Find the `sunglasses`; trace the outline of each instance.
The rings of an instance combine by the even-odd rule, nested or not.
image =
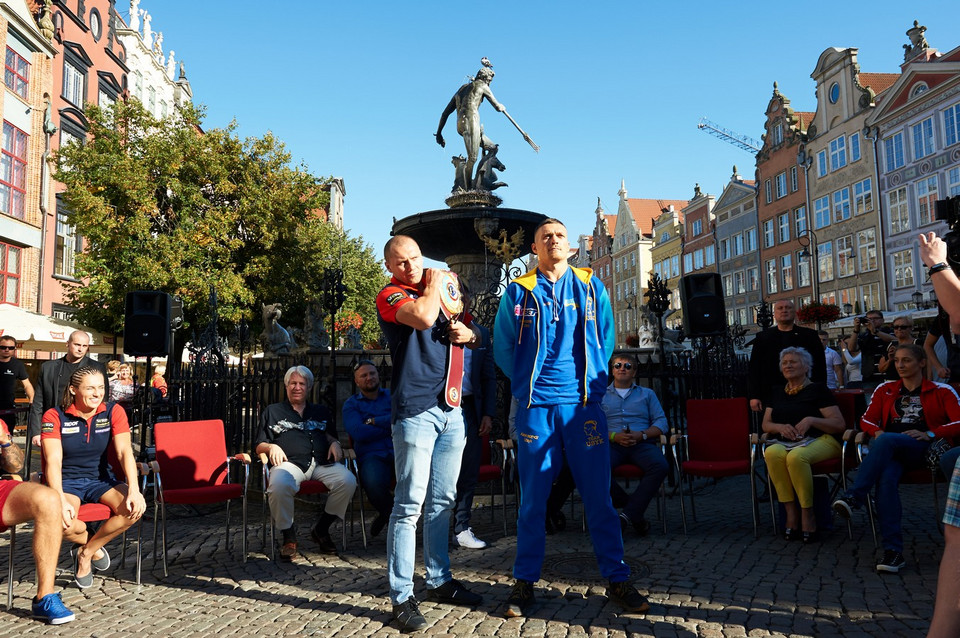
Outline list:
[[[913,327],[909,325],[894,325],[893,328],[894,330],[901,329],[910,329]]]
[[[623,368],[627,370],[629,370],[633,368],[633,364],[629,363],[621,362],[616,362],[613,367],[616,369],[620,369]]]
[[[11,350],[15,350],[16,348],[16,346],[6,346],[0,345],[0,350],[5,350],[3,351]]]

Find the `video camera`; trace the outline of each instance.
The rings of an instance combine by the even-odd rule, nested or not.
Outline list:
[[[935,201],[935,219],[947,221],[950,231],[943,238],[947,248],[948,262],[955,273],[960,274],[960,195],[945,199]]]

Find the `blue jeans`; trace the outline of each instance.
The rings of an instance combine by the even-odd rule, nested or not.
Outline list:
[[[952,448],[942,455],[940,461],[940,467],[942,472],[948,481],[950,481],[957,463],[958,458],[960,458],[960,445]]]
[[[393,455],[370,454],[365,456],[359,463],[359,478],[364,491],[367,497],[380,516],[389,516],[393,506],[394,499],[391,493],[391,487],[393,483],[395,462]]]
[[[871,442],[868,453],[858,471],[854,484],[847,493],[859,503],[866,501],[869,490],[876,484],[876,493],[877,517],[884,550],[903,551],[903,540],[901,526],[902,507],[899,492],[899,481],[905,469],[912,469],[923,466],[926,451],[929,446],[929,441],[919,441],[905,434],[899,433],[885,433]]]
[[[628,447],[610,443],[611,468],[626,464],[638,467],[645,472],[632,495],[628,496],[625,490],[615,481],[611,481],[611,496],[615,507],[621,507],[631,521],[638,522],[642,520],[651,500],[655,497],[668,471],[668,464],[661,450],[653,442],[641,442]]]
[[[423,548],[427,587],[433,589],[451,580],[448,541],[450,513],[456,496],[456,481],[459,473],[465,438],[461,409],[445,410],[435,406],[417,415],[394,422],[392,431],[397,485],[387,536],[388,575],[391,601],[396,606],[413,596],[413,579],[416,548],[416,527],[422,509],[424,513]]]
[[[456,488],[456,499],[454,511],[454,533],[457,534],[469,528],[472,510],[472,505],[477,484],[482,450],[481,445],[482,441],[479,435],[479,424],[474,406],[470,405],[463,413],[466,435],[466,441],[462,456],[462,461]]]
[[[516,417],[516,429],[518,437],[518,463],[521,485],[521,502],[517,527],[517,552],[513,570],[515,578],[532,582],[539,580],[545,553],[545,518],[548,498],[554,482],[562,468],[565,454],[576,485],[582,497],[593,547],[602,576],[614,583],[629,580],[630,571],[623,559],[623,545],[618,516],[610,498],[611,469],[606,417],[598,402],[584,405],[566,404],[549,406],[519,407]]]

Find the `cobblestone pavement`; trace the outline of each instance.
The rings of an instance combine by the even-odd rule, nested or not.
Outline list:
[[[587,534],[581,531],[579,506],[569,517],[567,531],[548,537],[544,574],[536,590],[538,603],[528,619],[504,619],[501,610],[512,586],[511,567],[515,549],[513,510],[508,508],[510,535],[504,536],[499,507],[492,523],[489,507],[476,510],[473,529],[492,544],[486,550],[451,550],[454,575],[485,598],[477,610],[427,602],[420,605],[430,625],[423,633],[436,636],[503,636],[558,638],[569,636],[688,636],[719,637],[758,636],[821,637],[840,636],[924,636],[932,611],[942,540],[934,519],[930,486],[903,486],[907,567],[898,575],[875,573],[876,554],[865,513],[854,517],[854,540],[848,540],[845,527],[839,525],[816,547],[773,537],[769,506],[762,503],[760,539],[753,539],[746,478],[733,478],[717,484],[698,484],[698,522],[688,519],[689,534],[683,535],[677,495],[667,500],[668,535],[656,523],[646,539],[627,532],[624,546],[638,587],[649,596],[653,608],[645,615],[624,615],[606,598]],[[17,541],[13,609],[0,611],[0,636],[112,636],[277,635],[370,636],[395,635],[387,592],[384,533],[362,548],[358,519],[340,557],[317,554],[307,531],[315,515],[313,503],[298,504],[302,556],[292,565],[269,561],[259,536],[260,502],[255,494],[250,506],[249,561],[240,562],[238,541],[232,553],[224,548],[223,509],[172,510],[168,537],[173,561],[167,579],[149,557],[151,520],[144,523],[144,571],[141,585],[135,585],[131,563],[119,568],[119,540],[110,545],[115,565],[84,592],[70,583],[69,560],[64,547],[57,583],[78,620],[56,628],[29,619],[29,600],[35,591],[29,526],[21,526]],[[10,534],[0,535],[0,556],[6,558]],[[425,597],[421,566],[416,582],[418,597]]]

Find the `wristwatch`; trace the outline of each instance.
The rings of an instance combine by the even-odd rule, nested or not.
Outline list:
[[[644,431],[642,433],[642,438],[645,442],[646,441],[648,437],[647,438],[647,433],[648,432]]]
[[[927,431],[926,435],[927,434],[931,440],[936,438],[936,437],[935,433],[931,431]]]
[[[375,423],[375,419],[372,417],[371,417],[367,419],[363,422],[367,425],[374,425]]]

